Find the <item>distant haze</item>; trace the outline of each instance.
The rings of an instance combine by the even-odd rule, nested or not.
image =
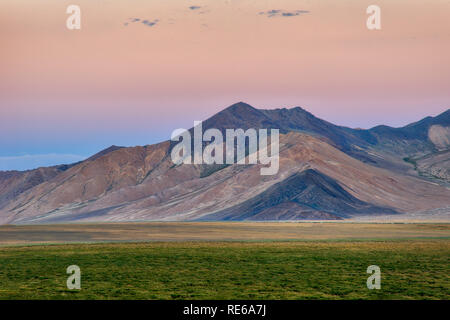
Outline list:
[[[158,0],[152,1],[130,0],[100,1],[85,0],[57,1],[1,0],[0,5],[0,157],[13,157],[27,155],[54,155],[83,158],[113,144],[128,146],[149,144],[168,139],[173,129],[191,126],[194,120],[202,120],[238,101],[245,101],[257,108],[269,108],[301,106],[317,116],[337,124],[366,128],[379,124],[401,126],[429,115],[436,115],[450,108],[450,2],[446,0],[379,0],[375,3],[381,7],[382,31],[369,31],[366,27],[366,8],[375,1],[289,0],[250,1],[246,0]],[[81,30],[70,31],[66,27],[66,7],[74,3],[81,7]],[[34,162],[25,162],[19,168],[36,167]],[[0,170],[11,169],[0,161]]]

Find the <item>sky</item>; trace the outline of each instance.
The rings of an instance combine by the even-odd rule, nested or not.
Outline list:
[[[379,124],[401,126],[430,115],[434,116],[450,108],[450,0],[252,0],[155,0],[151,1],[133,0],[0,0],[0,170],[20,170],[81,160],[111,145],[129,146],[150,144],[169,139],[173,129],[192,127],[194,120],[204,120],[237,101],[244,101],[255,107],[264,109],[301,106],[319,117],[334,123],[351,127],[369,128]],[[74,4],[81,8],[81,30],[70,30],[66,27],[67,7]],[[370,30],[366,27],[367,7],[374,4],[381,8],[381,30]]]

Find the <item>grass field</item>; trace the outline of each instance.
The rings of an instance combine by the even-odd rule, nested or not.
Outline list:
[[[450,277],[450,239],[411,239],[407,240],[373,241],[348,241],[220,242],[167,242],[42,245],[0,248],[0,299],[449,299]],[[81,268],[81,291],[71,291],[66,288],[66,267],[74,264]],[[366,270],[369,265],[378,265],[381,269],[381,290],[368,290],[366,286],[367,277]]]

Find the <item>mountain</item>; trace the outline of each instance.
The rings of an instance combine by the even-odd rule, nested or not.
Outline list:
[[[412,162],[403,161],[404,153],[395,153],[397,145],[412,146],[402,149],[415,151],[406,155],[411,158],[428,156],[434,159],[416,163],[416,168],[425,163],[431,164],[433,173],[439,165],[448,166],[448,162],[441,161],[438,155],[449,155],[445,150],[446,130],[449,126],[448,111],[437,117],[426,119],[402,128],[376,127],[367,131],[337,126],[317,118],[302,108],[265,110],[256,109],[245,103],[238,103],[220,112],[203,122],[203,129],[217,128],[223,131],[228,128],[280,128],[280,170],[274,176],[260,176],[261,165],[174,165],[169,157],[173,142],[167,141],[153,145],[127,148],[113,146],[79,163],[59,168],[42,168],[27,172],[0,172],[0,223],[28,224],[33,223],[63,223],[79,221],[144,221],[155,220],[170,221],[193,220],[288,220],[311,219],[349,219],[363,215],[395,215],[450,207],[450,189],[445,186],[445,174],[440,178],[417,175]],[[429,145],[429,149],[413,147],[413,144]],[[433,125],[443,129],[433,130]],[[439,148],[434,144],[439,140]]]
[[[390,167],[406,171],[406,164],[398,161],[399,158],[415,155],[423,155],[437,151],[443,148],[438,145],[444,143],[444,150],[450,146],[450,129],[444,133],[438,131],[450,127],[450,109],[435,117],[428,117],[422,120],[400,128],[394,128],[382,125],[367,130],[361,129],[354,129],[333,124],[318,118],[300,107],[269,110],[258,110],[242,101],[229,107],[203,122],[203,129],[216,128],[223,132],[227,128],[241,128],[245,129],[252,128],[277,128],[282,133],[293,132],[301,132],[311,134],[329,143],[340,150],[362,161],[381,167]],[[438,134],[433,135],[434,131]]]

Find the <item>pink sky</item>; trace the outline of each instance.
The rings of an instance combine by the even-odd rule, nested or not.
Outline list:
[[[61,149],[62,141],[70,141],[74,153],[86,155],[101,145],[116,144],[140,144],[168,138],[173,128],[192,126],[194,120],[204,119],[234,102],[245,101],[258,108],[302,106],[317,116],[336,123],[353,127],[370,127],[380,123],[398,126],[443,112],[450,107],[450,0],[384,0],[308,0],[210,0],[206,1],[158,0],[153,1],[131,0],[40,0],[0,0],[0,115],[1,155],[36,153],[40,147],[48,153],[69,152]],[[82,30],[69,31],[65,25],[67,7],[70,3],[81,6]],[[366,8],[372,4],[380,5],[382,30],[370,32],[366,27]],[[310,12],[290,17],[259,15],[274,8],[288,13],[303,9]],[[151,28],[139,22],[125,25],[131,18],[158,20]],[[87,139],[98,142],[83,149]],[[32,149],[26,141],[34,141]],[[189,6],[200,6],[192,11]]]

